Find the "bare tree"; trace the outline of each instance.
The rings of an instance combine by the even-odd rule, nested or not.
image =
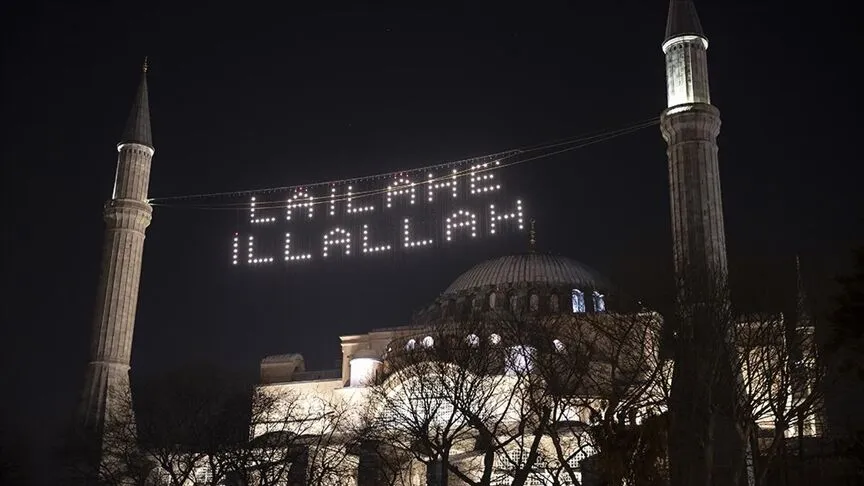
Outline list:
[[[530,350],[531,366],[514,369],[524,374],[523,381],[528,386],[523,409],[528,421],[534,423],[533,435],[541,438],[538,457],[533,465],[532,482],[551,484],[580,484],[588,471],[606,484],[653,484],[666,478],[665,413],[670,381],[671,363],[660,355],[662,320],[657,313],[623,313],[603,313],[548,316],[535,319],[525,316],[515,319],[517,324],[507,325],[513,318],[505,319],[498,327],[513,329],[512,341],[520,340],[517,349]]]
[[[329,402],[319,397],[290,392],[276,387],[262,387],[255,390],[252,396],[247,433],[241,441],[231,440],[217,444],[206,452],[206,480],[215,486],[226,481],[242,486],[294,485],[315,486],[346,484],[353,476],[356,462],[345,445],[345,436],[349,428],[350,411],[345,404]]]
[[[353,484],[358,461],[356,456],[352,452],[350,444],[354,437],[352,433],[352,421],[355,416],[351,411],[350,405],[344,402],[333,403],[318,399],[310,412],[316,417],[316,429],[314,433],[303,438],[307,449],[308,463],[305,478],[305,486],[336,486]]]
[[[803,445],[803,438],[821,433],[822,371],[817,359],[814,331],[810,326],[800,325],[793,328],[782,314],[754,314],[740,320],[734,329],[737,367],[741,371],[738,384],[739,416],[739,433],[748,441],[752,462],[752,482],[758,485],[765,484],[767,473],[778,457],[786,452],[786,437],[797,436],[799,445]]]
[[[654,313],[547,316],[495,312],[471,322],[449,322],[419,331],[417,337],[393,346],[371,395],[379,414],[375,419],[383,438],[417,460],[469,484],[580,484],[582,476],[581,461],[594,455],[594,470],[608,483],[652,484],[644,479],[665,476],[665,408],[669,390],[671,365],[659,354],[662,320]]]
[[[482,322],[459,323],[449,322],[422,331],[403,346],[394,345],[385,360],[385,368],[370,391],[371,408],[377,412],[372,420],[378,439],[425,465],[432,475],[441,476],[444,485],[448,476],[452,476],[467,484],[475,485],[488,484],[499,479],[501,472],[496,469],[496,458],[504,449],[522,438],[530,424],[520,419],[522,375],[504,372],[508,348],[499,330]]]
[[[724,274],[697,272],[700,277],[680,286],[673,348],[675,361],[670,401],[669,453],[673,485],[764,483],[766,474],[778,455],[785,453],[788,435],[812,435],[817,432],[816,417],[820,416],[822,370],[818,363],[813,329],[809,324],[794,326],[780,314],[736,315],[731,304]]]
[[[686,265],[679,270],[676,305],[672,321],[674,336],[671,348],[674,358],[673,376],[669,404],[669,452],[670,478],[672,486],[707,486],[711,484],[738,485],[745,467],[744,441],[736,431],[738,411],[736,388],[738,372],[735,367],[735,348],[733,341],[734,315],[730,300],[725,268],[706,268]]]
[[[115,403],[101,434],[98,466],[87,470],[86,479],[109,485],[163,485],[170,486],[209,485],[267,486],[272,485],[340,485],[353,478],[355,461],[342,444],[344,431],[348,429],[348,408],[335,406],[317,397],[301,395],[263,387],[248,393],[248,389],[226,386],[220,390],[209,387],[211,383],[181,375],[157,382],[149,392],[133,401],[131,394],[118,395],[122,403]]]

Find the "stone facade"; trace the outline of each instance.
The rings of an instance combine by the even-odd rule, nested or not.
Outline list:
[[[699,103],[671,107],[664,112],[661,123],[662,133],[668,145],[669,171],[671,198],[674,262],[676,274],[684,287],[701,283],[697,279],[725,275],[727,270],[726,247],[716,138],[720,128],[719,111],[711,105]],[[700,276],[690,274],[695,271],[707,273]]]

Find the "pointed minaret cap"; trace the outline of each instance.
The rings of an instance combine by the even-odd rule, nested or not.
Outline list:
[[[138,143],[153,148],[151,130],[147,82],[146,78],[148,67],[148,62],[146,57],[142,69],[142,78],[135,99],[135,100],[119,144],[130,143]]]
[[[670,0],[670,4],[668,13],[665,37],[664,42],[672,38],[684,35],[696,35],[705,38],[699,18],[692,0]]]

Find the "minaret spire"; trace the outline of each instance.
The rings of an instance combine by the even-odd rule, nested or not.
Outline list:
[[[671,0],[670,3],[667,19],[665,40],[684,35],[691,35],[705,38],[699,18],[692,0]]]
[[[532,254],[536,252],[536,237],[535,220],[533,217],[531,220],[529,240],[529,250]]]
[[[148,61],[146,56],[142,68],[142,74],[137,93],[124,130],[119,143],[138,143],[153,148],[150,120],[147,79],[148,65]]]
[[[101,447],[103,431],[107,420],[132,412],[124,407],[129,403],[129,374],[134,324],[137,306],[145,231],[151,220],[152,209],[147,201],[151,162],[155,150],[152,142],[145,61],[141,79],[125,129],[117,146],[118,156],[114,187],[111,199],[104,206],[103,217],[106,225],[101,272],[91,338],[90,357],[81,407],[83,431]]]

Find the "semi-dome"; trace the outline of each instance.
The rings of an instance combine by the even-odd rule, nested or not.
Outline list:
[[[609,289],[610,285],[607,280],[591,267],[566,257],[537,253],[522,254],[506,256],[486,261],[477,265],[460,275],[445,291],[444,295],[460,293],[464,291],[488,286],[511,285],[521,283],[540,283],[554,286],[559,285],[577,288]]]

